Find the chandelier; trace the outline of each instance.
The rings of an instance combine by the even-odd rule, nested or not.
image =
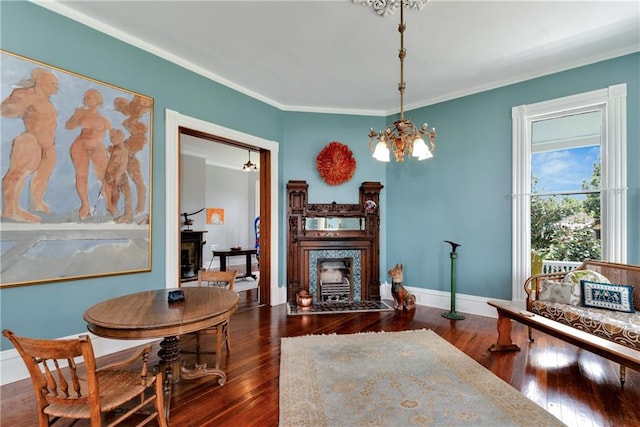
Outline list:
[[[243,163],[242,170],[245,172],[255,172],[259,169],[257,169],[257,165],[251,162],[251,158],[250,157],[251,152],[249,149],[248,154],[248,163],[247,161],[244,165]]]
[[[393,152],[396,162],[403,162],[406,155],[421,160],[432,158],[435,147],[436,132],[434,127],[430,130],[425,122],[420,129],[408,119],[404,119],[404,94],[406,86],[404,79],[404,60],[406,56],[406,51],[404,47],[404,33],[406,29],[403,12],[405,3],[410,7],[420,9],[424,6],[425,0],[399,0],[381,1],[353,0],[364,4],[373,5],[377,13],[383,16],[393,12],[400,5],[400,22],[398,29],[400,36],[400,48],[399,52],[400,66],[400,81],[398,88],[400,95],[400,119],[378,133],[371,127],[369,134],[370,140],[369,145],[373,152],[373,156],[377,161],[390,162],[390,152]],[[425,136],[428,140],[428,145],[425,141]]]

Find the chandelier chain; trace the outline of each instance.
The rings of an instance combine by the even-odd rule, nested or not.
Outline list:
[[[396,162],[404,162],[405,156],[414,157],[420,160],[432,158],[435,147],[435,128],[429,129],[425,122],[420,129],[408,119],[404,119],[404,97],[406,86],[404,78],[404,61],[406,57],[406,50],[404,46],[404,34],[406,30],[406,25],[404,21],[404,5],[421,9],[426,0],[395,0],[391,1],[379,0],[352,0],[356,3],[371,5],[376,9],[379,14],[382,9],[389,13],[390,8],[400,8],[400,22],[397,29],[400,34],[400,47],[398,56],[400,64],[400,81],[397,86],[400,93],[400,117],[391,125],[378,133],[371,127],[369,134],[370,139],[369,146],[374,151],[373,157],[377,160],[386,162],[390,161],[390,153],[393,152]],[[427,136],[429,143],[427,144],[423,138]]]
[[[400,120],[404,120],[404,94],[406,86],[404,79],[404,60],[406,56],[406,50],[404,47],[404,33],[406,29],[406,26],[404,22],[403,3],[401,3],[400,8],[400,23],[398,27],[398,31],[400,34],[400,48],[399,52],[400,66],[400,82],[398,85],[398,89],[400,93]]]

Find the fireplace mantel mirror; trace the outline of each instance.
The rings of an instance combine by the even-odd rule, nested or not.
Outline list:
[[[293,301],[300,290],[307,290],[315,302],[380,300],[379,246],[379,196],[383,186],[378,182],[365,182],[360,186],[358,203],[348,204],[339,204],[335,202],[312,204],[307,203],[308,185],[305,181],[289,181],[287,185],[288,197],[288,211],[287,280],[288,300]]]
[[[305,218],[304,225],[305,230],[315,231],[340,230],[355,230],[364,231],[365,217],[358,217],[354,218],[346,217],[337,217],[317,217]]]

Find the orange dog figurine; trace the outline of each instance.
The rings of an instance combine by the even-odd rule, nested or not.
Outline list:
[[[415,309],[416,300],[415,295],[410,294],[403,286],[403,264],[396,264],[388,273],[392,280],[392,290],[391,288],[392,295],[396,303],[395,309],[407,311]]]

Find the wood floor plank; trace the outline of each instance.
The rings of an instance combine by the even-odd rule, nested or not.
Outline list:
[[[441,316],[443,310],[420,306],[413,312],[334,314],[287,316],[285,306],[253,308],[251,298],[247,297],[242,308],[233,316],[230,324],[232,348],[230,354],[223,356],[223,367],[228,373],[227,383],[220,387],[214,378],[205,378],[178,382],[172,395],[171,426],[250,426],[263,427],[278,426],[279,402],[280,338],[313,334],[345,334],[362,332],[431,329],[499,377],[570,426],[640,426],[640,373],[628,369],[625,387],[619,385],[617,365],[603,358],[536,331],[534,343],[528,343],[527,328],[514,322],[512,333],[513,340],[522,348],[520,352],[491,353],[487,349],[497,338],[496,319],[465,314],[465,320],[452,321]],[[1,426],[11,427],[34,426],[36,418],[32,387],[28,379],[0,387],[1,412]],[[122,355],[113,355],[99,359],[99,365],[116,360]],[[88,426],[80,421],[77,426]]]

